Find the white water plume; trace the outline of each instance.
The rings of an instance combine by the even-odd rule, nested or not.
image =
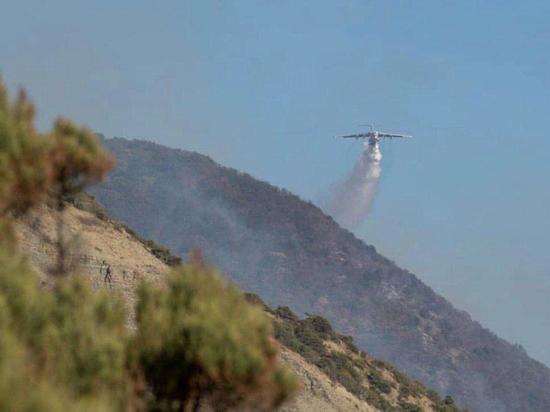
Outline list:
[[[377,186],[381,173],[381,162],[382,156],[379,145],[377,142],[373,144],[364,143],[364,148],[350,175],[334,189],[328,207],[328,213],[342,226],[349,229],[355,228],[366,218],[375,195]]]

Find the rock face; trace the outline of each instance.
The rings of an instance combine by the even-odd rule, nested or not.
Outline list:
[[[88,212],[69,206],[64,213],[65,238],[69,240],[69,250],[70,258],[78,273],[89,278],[94,288],[104,288],[122,295],[127,303],[131,315],[135,300],[135,289],[143,280],[157,283],[162,281],[169,267],[153,255],[139,240],[120,225],[115,225],[111,221],[101,219]],[[19,221],[16,226],[20,246],[30,258],[31,262],[40,274],[43,282],[48,285],[52,280],[48,273],[54,264],[55,252],[53,241],[56,237],[55,224],[58,215],[50,209],[42,208]],[[110,276],[106,276],[107,267],[110,267]],[[129,323],[133,322],[130,316]]]
[[[157,240],[183,256],[196,246],[245,290],[257,293],[270,305],[287,305],[300,314],[317,313],[329,319],[339,331],[353,336],[360,347],[367,350],[376,357],[388,360],[410,375],[443,394],[451,394],[459,403],[475,411],[523,411],[546,412],[550,410],[550,370],[529,357],[521,350],[496,336],[439,296],[412,274],[377,253],[375,249],[341,228],[318,208],[287,192],[232,169],[221,167],[207,157],[194,153],[166,148],[152,143],[117,138],[105,142],[118,160],[118,166],[107,182],[92,191],[115,217],[129,224],[143,236]]]

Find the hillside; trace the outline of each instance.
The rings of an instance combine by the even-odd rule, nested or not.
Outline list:
[[[133,309],[136,287],[144,280],[157,283],[162,281],[169,268],[164,262],[154,255],[149,247],[124,226],[110,220],[98,208],[98,215],[70,206],[64,213],[67,236],[71,241],[71,260],[75,263],[76,270],[89,278],[94,289],[103,288],[115,291],[123,296],[129,307]],[[41,281],[47,285],[51,284],[52,280],[48,274],[54,263],[55,249],[53,242],[55,238],[55,215],[51,209],[44,207],[17,221],[16,229],[22,250],[29,256],[34,267],[41,276]],[[105,272],[107,265],[111,267],[111,279],[106,279]]]
[[[449,400],[443,401],[433,392],[406,377],[389,365],[375,360],[355,348],[349,339],[334,332],[326,320],[316,317],[300,320],[287,308],[272,310],[254,296],[249,296],[250,300],[264,307],[275,323],[276,336],[282,345],[281,359],[300,377],[303,389],[297,399],[282,408],[281,412],[334,411],[439,411],[458,411]],[[132,230],[112,219],[85,194],[72,202],[79,207],[68,206],[64,216],[67,233],[73,237],[73,246],[71,254],[80,274],[89,278],[95,288],[101,288],[123,296],[129,307],[133,309],[135,288],[141,281],[162,282],[164,275],[169,268],[165,261],[173,263],[168,250],[136,236]],[[44,283],[49,284],[52,280],[47,274],[54,261],[54,214],[49,208],[43,208],[18,221],[16,227],[21,247],[39,272]],[[112,268],[112,279],[108,282],[100,268],[107,264]],[[353,383],[347,378],[351,375],[356,378]],[[134,321],[129,318],[130,327]]]
[[[118,160],[118,166],[109,179],[93,192],[115,217],[135,228],[141,235],[166,245],[183,257],[194,247],[200,248],[208,259],[220,267],[245,290],[256,293],[271,306],[284,305],[299,314],[318,313],[331,321],[339,332],[353,336],[358,346],[378,358],[390,361],[403,371],[443,394],[451,394],[459,403],[477,411],[524,411],[545,412],[550,410],[550,370],[529,357],[522,349],[499,338],[435,293],[412,274],[377,253],[375,249],[341,228],[318,208],[287,192],[232,169],[221,167],[207,157],[194,153],[162,147],[153,143],[116,138],[105,142]]]
[[[426,389],[422,384],[407,377],[389,364],[374,359],[356,348],[351,337],[336,333],[328,321],[320,316],[310,315],[301,320],[287,307],[280,307],[273,311],[266,306],[266,310],[274,317],[276,339],[285,347],[284,355],[298,353],[304,360],[298,364],[314,365],[336,385],[336,393],[343,393],[337,386],[341,386],[355,397],[364,402],[356,403],[355,409],[390,411],[407,411],[412,412],[429,411],[448,412],[459,411],[450,396],[442,400],[435,391]],[[309,386],[308,391],[319,392],[310,374],[304,374],[303,382]],[[293,411],[315,410],[309,401],[298,405]],[[333,408],[347,411],[354,409],[335,402],[332,402]],[[302,376],[296,366],[296,362],[292,361],[293,369]],[[290,361],[293,357],[285,357]]]

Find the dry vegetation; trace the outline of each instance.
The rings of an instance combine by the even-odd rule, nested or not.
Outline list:
[[[381,411],[403,411],[414,412],[427,411],[450,412],[459,411],[451,397],[441,399],[435,392],[428,389],[418,382],[407,377],[390,364],[376,360],[355,346],[351,337],[336,333],[327,320],[319,316],[310,315],[301,320],[287,307],[280,307],[270,312],[274,318],[275,326],[275,336],[283,345],[299,354],[308,362],[318,367],[332,380],[340,384],[358,399]]]

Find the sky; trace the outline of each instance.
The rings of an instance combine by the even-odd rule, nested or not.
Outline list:
[[[38,106],[38,124],[45,131],[56,116],[62,114],[109,136],[149,139],[169,146],[198,151],[315,202],[323,201],[331,187],[350,171],[362,148],[358,143],[337,140],[334,136],[362,131],[358,124],[374,123],[386,131],[414,134],[414,140],[383,142],[382,176],[374,204],[366,221],[354,233],[405,268],[497,334],[524,347],[530,355],[550,366],[550,126],[548,119],[550,107],[550,2],[544,1],[326,1],[320,0],[236,1],[29,1],[21,0],[4,6],[0,31],[0,72],[12,91],[23,85]]]

